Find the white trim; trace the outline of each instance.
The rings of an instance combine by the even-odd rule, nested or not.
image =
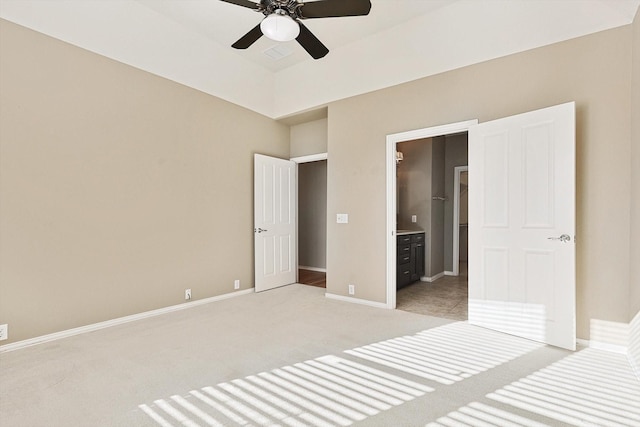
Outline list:
[[[640,366],[633,357],[630,351],[627,352],[627,357],[631,366],[633,371],[640,382]]]
[[[445,272],[441,272],[433,276],[428,277],[426,276],[421,277],[420,280],[424,282],[433,282],[445,276]]]
[[[328,158],[328,153],[324,152],[326,153],[321,153],[303,156],[298,157],[290,158],[290,161],[292,161],[295,163],[307,163],[316,161],[327,160]]]
[[[325,293],[325,297],[331,299],[352,303],[364,305],[377,308],[382,308],[387,309],[389,308],[387,304],[383,303],[366,300],[357,298],[344,296],[330,293]]]
[[[629,341],[628,348],[627,357],[636,376],[640,381],[640,311],[634,316],[634,317],[629,324]]]
[[[460,203],[460,178],[461,172],[468,171],[468,165],[466,166],[460,166],[454,167],[454,195],[453,218],[453,266],[453,276],[459,276],[459,225]]]
[[[626,355],[629,349],[625,346],[596,341],[589,341],[589,347],[592,348],[615,353],[624,354]]]
[[[577,338],[576,341],[576,343],[580,346],[587,348],[589,347],[591,341]]]
[[[579,344],[591,348],[627,355],[633,369],[635,369],[635,365],[632,358],[633,329],[640,317],[636,316],[630,323],[618,322],[595,319],[590,319],[590,340],[578,339],[575,341]]]
[[[621,354],[628,354],[628,349],[626,346],[607,343],[605,342],[589,340],[580,339],[576,339],[577,344],[586,347],[606,351]]]
[[[322,268],[305,266],[298,266],[298,269],[303,269],[311,271],[322,272],[327,272],[327,270],[326,268]]]
[[[445,271],[444,274],[446,276],[456,276],[459,274],[456,274],[452,271]]]
[[[396,159],[395,155],[397,143],[438,136],[453,134],[468,131],[470,127],[478,124],[478,119],[465,121],[444,125],[420,129],[387,135],[386,140],[386,206],[387,210],[386,239],[386,260],[387,264],[386,289],[386,307],[393,309],[396,307],[396,238],[395,234],[396,226]]]
[[[102,329],[169,313],[186,309],[251,293],[253,293],[254,288],[250,288],[244,290],[231,292],[226,294],[180,304],[113,319],[62,331],[24,340],[9,344],[0,346],[0,353],[12,351],[35,345],[44,343]]]
[[[296,246],[295,261],[295,265],[298,266],[299,260],[299,197],[299,165],[300,164],[296,163],[295,168],[295,192],[296,196],[295,213],[295,224],[296,240],[295,242]],[[296,277],[296,283],[299,283],[299,266],[295,271]],[[255,252],[255,242],[254,244],[254,254]]]

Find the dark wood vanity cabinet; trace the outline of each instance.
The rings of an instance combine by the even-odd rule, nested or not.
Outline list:
[[[419,280],[425,273],[425,233],[421,232],[402,234],[397,236],[397,278],[396,283],[397,289]]]

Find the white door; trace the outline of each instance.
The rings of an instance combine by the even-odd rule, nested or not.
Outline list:
[[[470,323],[560,347],[575,350],[575,105],[569,103],[472,126],[469,131],[469,322]]]
[[[258,292],[293,283],[296,281],[296,225],[295,221],[296,203],[296,171],[294,162],[262,155],[254,154],[254,239],[255,261],[255,291]]]

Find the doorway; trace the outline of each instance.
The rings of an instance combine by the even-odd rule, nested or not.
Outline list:
[[[451,275],[458,276],[462,270],[468,268],[468,171],[468,166],[456,166],[454,171],[453,223],[452,234],[453,252],[452,250],[453,263],[452,261],[453,270]]]
[[[468,156],[468,141],[467,132],[397,143],[397,224],[399,252],[408,233],[424,233],[424,250],[420,252],[421,259],[408,260],[424,267],[420,275],[414,275],[411,280],[399,273],[397,284],[396,309],[455,320],[466,320],[468,303],[468,281],[466,265],[466,211],[467,181],[463,173],[463,184],[460,183],[461,170],[467,170]],[[397,267],[401,273],[407,269],[407,259],[412,253],[398,255]],[[460,232],[460,218],[465,229]]]
[[[397,189],[397,144],[404,142],[436,137],[447,136],[464,133],[468,131],[471,126],[477,125],[477,120],[456,123],[394,134],[387,136],[387,257],[387,308],[397,308],[397,299],[396,278],[397,267],[396,263],[397,243],[396,232],[398,228],[397,219],[398,208]],[[448,254],[452,254],[452,250]]]
[[[396,219],[396,147],[399,142],[466,131],[469,135],[469,182],[473,185],[469,195],[469,266],[468,323],[575,351],[576,308],[575,243],[575,101],[562,104],[492,120],[481,124],[466,122],[388,135],[386,148],[387,170],[387,308],[396,308],[396,253],[398,246]]]
[[[325,153],[318,155],[300,157],[292,159],[297,165],[297,180],[298,186],[297,190],[298,246],[298,283],[317,287],[326,288],[326,238],[327,216],[327,155]]]

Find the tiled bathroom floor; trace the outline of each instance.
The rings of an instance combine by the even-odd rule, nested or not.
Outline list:
[[[455,320],[467,320],[468,298],[468,279],[466,265],[461,263],[459,276],[445,276],[433,282],[416,282],[397,291],[397,300],[396,305],[397,309],[414,313],[439,317]]]

